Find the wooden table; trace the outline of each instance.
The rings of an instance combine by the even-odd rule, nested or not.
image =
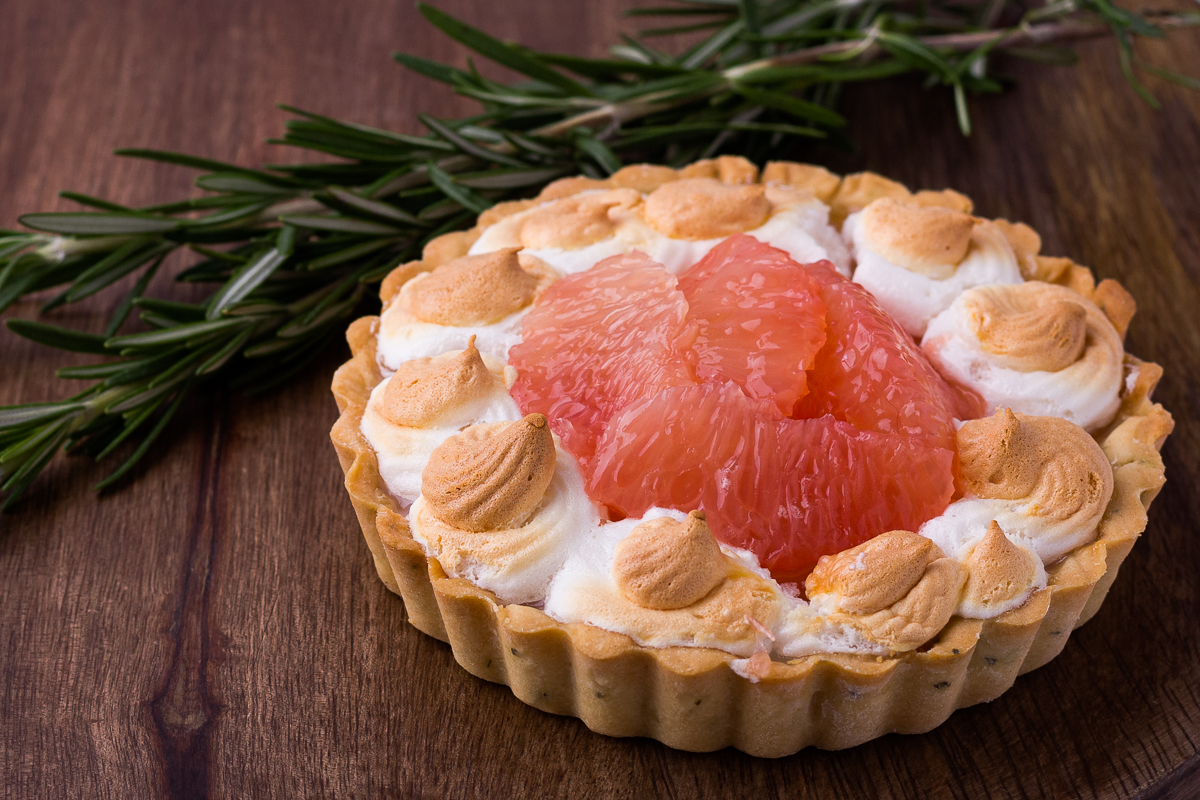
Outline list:
[[[1085,46],[1080,69],[1014,68],[1021,86],[1006,95],[971,101],[977,132],[968,140],[958,135],[948,93],[923,91],[910,79],[848,93],[846,105],[861,151],[816,154],[835,170],[877,169],[918,188],[952,186],[973,196],[982,214],[1030,221],[1043,233],[1047,253],[1065,253],[1126,284],[1142,306],[1128,341],[1132,352],[1168,366],[1158,396],[1179,423],[1165,451],[1169,479],[1145,533],[1096,619],[1076,633],[1063,654],[991,704],[967,709],[927,736],[892,735],[846,752],[809,751],[771,762],[730,751],[705,755],[675,752],[649,740],[607,740],[573,719],[545,716],[456,667],[448,648],[409,627],[400,601],[377,582],[326,434],[337,414],[327,386],[343,347],[279,395],[256,399],[218,394],[170,427],[139,481],[98,501],[88,489],[103,472],[81,459],[59,459],[0,529],[0,782],[5,797],[281,796],[584,797],[1190,797],[1200,796],[1200,493],[1200,323],[1200,96],[1150,79],[1164,106],[1156,114],[1123,83],[1111,42]],[[260,143],[283,126],[276,100],[386,128],[412,130],[420,109],[453,116],[470,104],[390,63],[392,49],[463,62],[459,48],[423,23],[408,2],[297,0],[81,3],[64,0],[7,0],[0,35],[0,226],[11,227],[23,211],[70,208],[53,194],[68,188],[133,204],[187,195],[191,173],[108,156],[118,145],[176,149],[249,164],[285,157]],[[500,35],[542,48],[599,55],[626,25],[615,16],[625,0],[490,2],[459,0],[445,8]],[[63,355],[0,334],[0,404],[56,398],[76,390],[52,375]],[[1141,49],[1149,60],[1200,75],[1200,38],[1186,33]],[[99,331],[115,293],[53,314],[59,323]],[[186,292],[162,280],[152,292],[177,297]],[[37,304],[26,301],[8,315],[32,317]]]

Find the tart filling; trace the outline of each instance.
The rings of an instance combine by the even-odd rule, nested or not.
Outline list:
[[[433,451],[452,435],[469,425],[520,419],[521,413],[507,392],[515,378],[515,371],[490,356],[483,356],[476,348],[473,335],[464,350],[446,352],[432,358],[415,358],[402,363],[399,370],[379,383],[372,392],[361,423],[361,431],[377,455],[380,472],[390,492],[406,506],[416,501],[421,492],[421,476]]]
[[[682,646],[713,647],[745,657],[767,648],[788,600],[748,552],[718,545],[701,516],[654,508],[641,519],[629,519],[596,527],[551,583],[545,606],[546,613],[562,622],[583,622],[627,635],[640,644],[653,647]]]
[[[761,177],[749,162],[726,157],[677,171],[650,166],[628,167],[605,181],[565,178],[534,200],[503,204],[482,216],[478,229],[432,241],[421,261],[402,266],[383,283],[385,309],[373,346],[376,374],[357,427],[377,458],[382,491],[395,500],[387,524],[412,536],[438,570],[489,592],[504,607],[544,614],[551,624],[607,631],[649,649],[723,652],[730,669],[753,684],[812,658],[871,658],[887,664],[925,652],[972,620],[1015,626],[1054,612],[1045,599],[1062,581],[1062,563],[1110,542],[1104,527],[1128,516],[1127,497],[1158,491],[1162,467],[1121,454],[1139,440],[1156,451],[1171,428],[1170,416],[1147,400],[1161,370],[1125,355],[1122,339],[1134,310],[1132,298],[1111,280],[1097,285],[1083,266],[1040,255],[1040,238],[1027,226],[971,216],[971,202],[955,192],[917,192],[869,173],[841,178],[806,164],[771,164]],[[797,488],[894,441],[947,450],[947,460],[923,467],[948,479],[946,495],[902,530],[879,525],[865,537],[826,541],[800,573],[766,570],[755,534],[827,509]],[[728,506],[772,497],[747,541],[730,532]],[[654,483],[669,502],[621,508],[608,488]],[[562,320],[603,320],[612,341],[563,334]],[[559,395],[544,415],[530,400],[539,380]],[[574,390],[542,365],[574,359]],[[878,483],[872,491],[893,509],[914,501]],[[613,372],[633,369],[651,365],[623,388],[612,388]],[[859,451],[799,431],[840,431]],[[902,459],[879,474],[883,480],[912,478]],[[671,449],[682,434],[703,450],[694,469],[695,448]],[[745,464],[770,467],[762,481]],[[912,382],[890,382],[897,368]]]
[[[496,359],[505,360],[510,347],[520,341],[521,319],[541,292],[558,278],[558,273],[539,259],[511,247],[482,255],[454,258],[427,272],[419,271],[400,287],[382,316],[378,347],[381,365],[393,371],[411,359],[432,356],[466,347],[468,340],[474,339],[479,350]]]

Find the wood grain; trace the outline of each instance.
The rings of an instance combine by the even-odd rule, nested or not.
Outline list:
[[[809,751],[773,762],[729,752],[701,755],[676,752],[647,740],[612,740],[592,734],[576,720],[543,715],[457,668],[447,648],[407,626],[401,602],[378,583],[346,496],[327,431],[337,416],[327,382],[346,351],[335,352],[279,396],[251,400],[219,393],[193,406],[128,490],[96,501],[88,488],[102,473],[78,458],[56,462],[15,514],[0,518],[0,782],[5,797],[401,796],[428,797],[675,797],[1188,798],[1200,796],[1200,494],[1200,323],[1200,96],[1151,80],[1164,108],[1154,113],[1123,84],[1111,43],[1086,46],[1078,70],[1014,67],[1019,89],[972,103],[977,132],[968,140],[958,135],[948,97],[905,80],[849,92],[845,104],[860,150],[809,154],[838,170],[876,169],[917,187],[952,186],[974,197],[982,214],[1030,221],[1043,233],[1047,252],[1067,254],[1124,283],[1140,301],[1129,349],[1168,368],[1158,395],[1179,423],[1165,453],[1169,481],[1101,613],[1073,636],[1064,653],[991,704],[958,712],[943,727],[922,736],[890,736],[843,753]],[[462,114],[469,104],[391,64],[392,49],[464,63],[461,50],[426,26],[408,3],[298,0],[74,3],[67,0],[6,0],[0,48],[0,226],[12,227],[21,212],[69,207],[53,194],[68,188],[135,204],[189,193],[189,173],[108,156],[118,145],[178,149],[249,164],[289,157],[260,143],[283,125],[276,100],[381,127],[412,131],[418,110]],[[446,9],[499,35],[542,48],[599,55],[619,32],[622,0],[489,2],[444,2]],[[73,390],[52,376],[64,357],[6,334],[0,336],[0,404],[61,397]],[[1198,39],[1187,33],[1141,48],[1148,60],[1200,75]],[[97,331],[115,295],[54,313],[61,323]],[[161,280],[152,291],[177,298],[185,291]],[[9,315],[33,316],[32,301]]]

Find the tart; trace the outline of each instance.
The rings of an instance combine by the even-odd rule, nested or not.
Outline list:
[[[1072,630],[1096,613],[1165,479],[1159,450],[1174,422],[1150,396],[1163,370],[1124,352],[1123,339],[1136,307],[1125,289],[1066,259],[1043,256],[1039,235],[1027,225],[977,217],[968,198],[952,190],[916,192],[871,172],[840,177],[816,166],[721,157],[676,170],[651,164],[627,167],[605,180],[570,178],[551,183],[537,198],[500,204],[481,215],[475,228],[439,237],[382,282],[382,316],[359,319],[347,332],[353,356],[335,375],[333,389],[341,414],[332,432],[350,496],[382,582],[402,598],[414,626],[450,644],[457,661],[474,676],[509,685],[517,698],[547,712],[572,715],[607,736],[646,736],[692,752],[731,747],[774,758],[811,746],[839,750],[890,732],[917,733],[937,727],[954,709],[990,700],[1059,653]]]

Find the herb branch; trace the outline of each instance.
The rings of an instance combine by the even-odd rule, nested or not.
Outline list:
[[[0,231],[0,311],[31,294],[57,290],[41,307],[43,313],[88,297],[136,274],[102,335],[83,333],[38,321],[9,319],[9,330],[42,345],[104,357],[92,365],[60,369],[58,376],[90,385],[67,400],[0,407],[0,511],[10,507],[60,449],[104,460],[121,451],[124,458],[96,489],[110,488],[130,473],[190,395],[216,385],[258,393],[275,387],[305,367],[357,312],[368,289],[438,234],[469,226],[478,213],[498,201],[532,194],[551,180],[578,172],[599,178],[638,160],[678,165],[729,151],[761,162],[784,143],[843,138],[845,121],[834,109],[843,85],[915,72],[951,90],[963,134],[971,132],[966,94],[999,92],[1006,81],[992,70],[997,54],[1071,64],[1070,42],[1111,34],[1128,81],[1150,104],[1157,102],[1137,78],[1137,69],[1199,89],[1200,82],[1139,61],[1132,52],[1133,37],[1162,37],[1170,29],[1200,24],[1200,13],[1129,12],[1107,0],[1056,0],[1027,10],[1008,0],[982,2],[855,0],[667,0],[670,5],[627,12],[668,22],[626,38],[601,59],[535,51],[497,39],[426,4],[418,7],[427,21],[480,56],[522,74],[525,80],[502,85],[477,72],[396,53],[400,64],[480,102],[481,114],[449,121],[422,113],[423,136],[392,132],[285,107],[294,117],[277,143],[336,156],[338,163],[275,164],[255,169],[188,155],[148,150],[122,150],[118,154],[196,169],[203,196],[136,209],[69,191],[61,194],[92,211],[26,214],[19,221],[34,232]],[[145,296],[166,257],[189,250],[196,258],[174,280],[212,287],[203,303],[184,303]],[[668,55],[651,44],[659,36],[698,31],[708,34],[679,54]],[[123,332],[134,314],[142,330]]]

